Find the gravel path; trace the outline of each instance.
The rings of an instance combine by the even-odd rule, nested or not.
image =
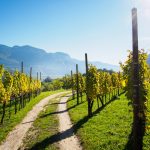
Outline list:
[[[47,97],[42,100],[37,104],[35,105],[31,111],[29,111],[27,115],[20,124],[17,125],[8,135],[6,139],[0,146],[0,150],[17,150],[20,146],[22,143],[22,141],[30,127],[31,127],[32,124],[35,120],[40,112],[41,111],[43,110],[45,105],[48,104],[49,100],[50,100],[59,96],[61,96],[61,95],[66,93],[67,92],[62,92],[60,93],[54,94]]]
[[[79,142],[79,141],[75,134],[74,136],[71,120],[70,122],[70,118],[67,109],[66,111],[67,107],[66,105],[68,98],[69,94],[68,96],[61,98],[60,102],[58,106],[58,111],[62,113],[58,113],[59,121],[60,126],[59,124],[60,137],[61,141],[60,139],[59,144],[60,150],[82,150],[82,149]]]

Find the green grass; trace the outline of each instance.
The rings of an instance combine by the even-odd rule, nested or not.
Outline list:
[[[130,149],[130,143],[129,136],[131,132],[132,122],[132,110],[131,106],[128,106],[128,101],[124,94],[117,99],[108,104],[107,106],[102,109],[98,111],[96,111],[97,107],[96,101],[95,100],[93,108],[94,116],[89,119],[88,120],[87,113],[87,104],[85,96],[84,95],[83,100],[84,102],[78,105],[76,105],[76,100],[77,99],[68,101],[69,114],[70,114],[71,119],[74,124],[75,134],[76,132],[80,139],[80,141],[84,149],[89,150],[119,150]],[[150,134],[146,133],[146,135],[144,138],[144,150],[149,150],[150,148]]]
[[[58,105],[59,99],[60,101],[60,96],[50,101],[48,105],[46,106],[44,111],[41,112],[38,116],[38,117],[33,124],[33,125],[29,130],[27,134],[27,135],[23,141],[23,149],[27,149],[44,150],[54,150],[58,149],[58,145],[55,143],[56,137],[57,139],[59,135],[58,134],[59,131],[58,130],[59,123],[58,121],[57,114],[55,114]]]
[[[39,95],[36,97],[31,99],[31,101],[26,104],[26,107],[25,107],[19,111],[18,110],[17,114],[14,114],[14,111],[12,112],[11,117],[9,120],[8,114],[8,110],[6,110],[7,112],[5,119],[4,117],[4,122],[1,126],[0,124],[0,142],[1,142],[5,139],[7,135],[16,125],[22,121],[22,120],[31,109],[32,111],[33,106],[36,104],[42,99],[52,94],[57,93],[62,91],[64,90],[59,90],[57,91],[43,92]]]

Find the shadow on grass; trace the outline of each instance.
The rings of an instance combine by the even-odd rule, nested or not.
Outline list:
[[[75,98],[70,98],[67,102],[67,103],[71,101],[75,100]]]
[[[124,150],[131,150],[135,149],[134,146],[133,142],[134,143],[133,131],[133,127],[132,130],[128,138],[128,141],[125,146]],[[143,140],[145,133],[145,122],[142,127],[142,134],[141,139],[137,142],[141,142],[141,145],[138,145],[139,149],[143,149]]]
[[[80,105],[85,102],[82,102],[80,103],[77,105],[77,104],[70,107],[65,110],[61,111],[57,111],[46,114],[45,114],[39,117],[42,118],[43,118],[51,115],[63,113],[69,111],[69,110],[74,108],[78,106],[79,104]],[[60,103],[53,103],[54,105],[57,104],[55,105],[61,104],[65,104],[67,102],[64,102]]]
[[[133,137],[133,130],[132,130],[128,138],[128,141],[126,145],[125,146],[124,150],[132,150],[133,148],[132,149]]]
[[[89,119],[87,116],[85,117],[84,118],[80,120],[74,125],[69,129],[65,131],[60,133],[59,131],[58,133],[51,136],[47,138],[42,141],[35,144],[35,146],[34,144],[32,148],[29,149],[32,150],[40,150],[45,149],[48,145],[53,144],[60,141],[60,140],[65,139],[74,135],[74,133],[76,133],[78,129],[82,127],[82,125],[88,121]]]
[[[117,100],[117,97],[115,96],[111,98],[112,99],[107,102],[102,106],[93,112],[93,113],[92,117],[104,109],[104,108],[115,100]]]
[[[81,119],[69,129],[65,131],[60,133],[60,132],[49,137],[48,137],[42,141],[35,144],[35,146],[34,144],[32,148],[29,149],[31,150],[40,150],[45,149],[48,145],[58,142],[63,139],[65,139],[74,135],[73,133],[76,133],[78,130],[79,129],[90,119],[88,116],[85,116],[85,117]],[[102,107],[93,112],[93,116],[100,112],[101,111],[108,105],[116,99],[114,98],[113,98]],[[41,117],[45,117],[49,115],[61,113],[65,112],[76,107],[77,106],[79,105],[75,105],[71,107],[70,107],[67,109],[63,111],[57,112],[55,112],[41,116]],[[84,102],[80,103],[81,104]]]
[[[61,133],[59,131],[58,133],[53,135],[49,137],[48,137],[42,141],[37,143],[34,145],[33,146],[33,147],[29,149],[31,150],[42,150],[46,148],[47,146],[60,141],[61,139],[65,139],[72,136],[73,134],[73,127]]]

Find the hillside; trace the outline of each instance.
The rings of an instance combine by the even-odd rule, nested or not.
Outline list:
[[[0,45],[0,64],[4,64],[4,66],[9,68],[14,69],[16,68],[20,70],[20,64],[22,60],[24,62],[24,66],[25,72],[29,73],[29,68],[32,67],[33,67],[33,73],[35,76],[36,72],[42,72],[43,76],[43,78],[47,76],[55,77],[62,76],[66,74],[69,74],[71,69],[72,70],[75,71],[75,64],[78,64],[79,66],[79,71],[83,73],[84,71],[85,73],[85,62],[83,61],[72,58],[67,54],[62,52],[51,53],[47,53],[45,50],[29,46],[17,46],[9,47],[4,45]],[[99,68],[103,68],[115,70],[115,71],[119,69],[119,67],[114,65],[104,63],[100,62],[89,62],[95,65]],[[83,57],[84,59],[84,54]]]

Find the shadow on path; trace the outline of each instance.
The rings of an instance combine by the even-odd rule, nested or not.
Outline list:
[[[24,122],[21,124],[26,124],[34,122],[36,120],[30,120],[32,121]]]
[[[86,123],[90,118],[86,116],[85,117],[81,119],[69,129],[65,131],[60,133],[60,132],[49,137],[40,142],[39,142],[32,146],[34,147],[30,148],[30,150],[40,150],[45,149],[48,145],[58,142],[63,139],[65,139],[74,135],[72,133],[74,132],[75,134],[78,130],[78,129],[82,127],[82,125]],[[45,117],[49,115],[61,113],[65,112],[76,107],[77,106],[79,105],[75,105],[71,107],[70,107],[67,109],[63,111],[54,112],[41,116],[42,117],[40,118]],[[109,104],[115,100],[116,99],[113,99],[108,102],[102,107],[100,107],[100,108],[93,112],[93,116],[100,112],[101,111]],[[80,103],[81,104],[84,102]]]
[[[79,104],[77,105],[77,104],[70,107],[65,110],[61,111],[57,111],[46,114],[45,114],[39,117],[42,118],[43,118],[51,115],[63,113],[69,111],[69,110],[74,108],[78,106],[79,105],[81,105],[83,103],[85,102],[83,102]],[[65,104],[67,102],[62,102],[58,103],[51,103],[55,105],[55,104],[59,105],[57,104]]]
[[[50,105],[55,105],[62,104],[66,104],[66,102],[58,102],[49,104]]]
[[[44,149],[49,145],[59,141],[62,139],[64,139],[72,136],[73,127],[61,133],[59,131],[58,133],[51,136],[38,143],[37,143],[31,148],[29,149],[32,150],[40,150]]]

